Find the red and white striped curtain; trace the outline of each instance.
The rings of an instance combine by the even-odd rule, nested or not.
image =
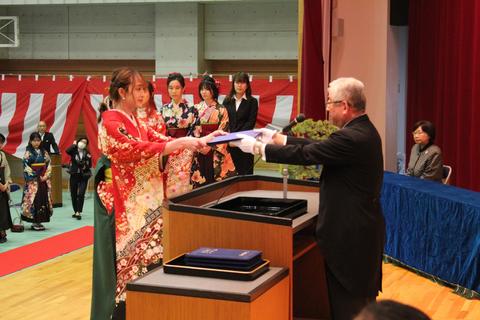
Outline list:
[[[100,78],[70,77],[41,77],[37,79],[33,77],[5,76],[0,80],[0,132],[7,137],[4,151],[21,159],[25,151],[30,134],[36,130],[38,122],[42,120],[46,122],[50,132],[54,135],[61,151],[65,150],[75,140],[80,112],[83,116],[86,132],[90,142],[89,149],[95,161],[100,154],[97,142],[98,132],[97,121],[99,104],[108,93],[109,80]],[[254,79],[251,83],[253,95],[259,100],[259,112],[257,118],[257,127],[263,127],[269,123],[281,127],[289,123],[297,114],[297,79]],[[158,107],[170,101],[167,91],[166,79],[156,79],[154,83],[155,87],[155,102]],[[198,94],[198,85],[201,79],[187,77],[184,98],[195,104],[200,101]],[[230,90],[231,84],[228,77],[217,77],[220,84],[220,103]],[[67,163],[70,158],[62,151],[62,162]]]
[[[74,140],[83,100],[87,84],[84,79],[69,79],[57,77],[54,82],[50,77],[36,80],[32,77],[22,77],[7,77],[0,81],[0,131],[6,138],[6,144],[3,149],[7,153],[11,154],[19,158],[23,157],[31,133],[36,131],[39,120],[45,121],[50,132],[52,132],[61,150],[65,150]],[[69,162],[64,154],[62,161]]]

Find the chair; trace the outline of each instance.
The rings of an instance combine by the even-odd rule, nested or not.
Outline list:
[[[10,183],[10,197],[9,204],[10,208],[13,208],[15,212],[15,216],[13,219],[13,225],[11,229],[12,232],[23,232],[24,230],[23,221],[22,223],[21,216],[19,210],[21,211],[23,192],[22,186],[16,183],[12,183],[11,185]],[[19,198],[17,203],[14,198]]]
[[[12,200],[12,195],[16,195],[17,191],[21,191],[19,192],[22,196],[23,194],[23,190],[21,185],[16,183],[11,183],[10,186],[10,207],[14,207],[18,208],[21,207],[22,202],[20,197],[20,202],[14,202],[13,198]]]
[[[452,167],[448,165],[443,165],[442,178],[442,183],[445,184],[449,184],[449,180],[452,172]]]

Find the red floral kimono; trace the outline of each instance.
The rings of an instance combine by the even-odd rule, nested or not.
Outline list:
[[[102,151],[111,161],[116,230],[116,268],[117,276],[116,303],[125,299],[126,283],[146,273],[148,264],[156,263],[162,258],[163,250],[161,243],[163,221],[161,214],[161,206],[163,199],[163,178],[161,169],[161,155],[168,139],[156,133],[138,121],[136,117],[130,117],[125,113],[119,110],[110,110],[102,114],[103,124],[100,128],[99,137]]]
[[[165,136],[166,136],[166,126],[162,116],[162,115],[152,107],[150,108],[137,108],[137,117],[140,122],[151,128],[153,130]]]

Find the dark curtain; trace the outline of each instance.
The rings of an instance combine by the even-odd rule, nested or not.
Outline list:
[[[325,100],[324,93],[324,64],[322,50],[323,50],[322,33],[322,1],[314,0],[304,0],[303,35],[301,69],[301,75],[300,110],[308,118],[312,118],[316,120],[321,119],[325,119],[325,108],[324,104]]]
[[[413,141],[411,134],[413,124],[419,120],[430,120],[436,125],[437,135],[435,142],[443,151],[444,163],[452,166],[452,184],[480,192],[480,106],[476,105],[480,103],[480,1],[474,0],[453,1],[449,0],[423,0],[421,1],[410,1],[409,22],[408,81],[407,108],[407,153],[409,154]]]

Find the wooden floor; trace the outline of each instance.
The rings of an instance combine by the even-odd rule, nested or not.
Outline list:
[[[0,278],[0,312],[2,320],[26,320],[89,319],[91,292],[92,246],[90,246],[14,274]],[[391,264],[384,264],[384,292],[379,299],[392,299],[418,307],[436,320],[471,319],[480,319],[480,300],[468,300],[452,293],[451,289],[444,287],[404,269],[395,266]]]

